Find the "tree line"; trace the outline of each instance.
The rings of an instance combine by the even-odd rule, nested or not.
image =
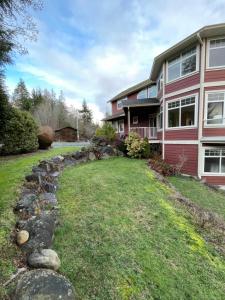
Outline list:
[[[53,89],[49,91],[48,89],[35,88],[29,93],[25,83],[21,78],[12,95],[12,104],[19,109],[27,111],[31,113],[39,125],[40,126],[50,126],[54,130],[68,126],[70,126],[78,129],[82,139],[87,139],[91,138],[95,131],[97,125],[93,121],[93,117],[92,112],[89,108],[85,99],[83,100],[82,107],[80,110],[73,107],[68,107],[65,102],[64,92],[62,91],[57,95]]]

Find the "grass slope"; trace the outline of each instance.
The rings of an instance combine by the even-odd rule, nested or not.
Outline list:
[[[225,219],[225,193],[222,191],[217,191],[210,188],[206,186],[200,182],[192,178],[185,177],[179,176],[175,176],[173,177],[169,177],[169,181],[176,187],[176,189],[186,197],[200,206],[213,212],[216,213],[221,216]]]
[[[190,218],[182,208],[175,207],[168,199],[171,191],[161,183],[156,180],[144,161],[121,158],[117,158],[105,161],[98,161],[65,170],[60,180],[60,189],[58,193],[62,224],[56,231],[55,242],[55,247],[62,261],[61,271],[68,276],[76,288],[78,299],[117,299],[211,299],[224,299],[225,283],[225,261],[212,247],[208,245],[191,222]]]
[[[2,285],[10,276],[14,270],[14,259],[16,251],[16,247],[10,241],[10,233],[15,224],[15,216],[13,213],[13,206],[15,203],[20,191],[20,187],[24,178],[24,176],[30,172],[33,165],[37,164],[39,160],[52,157],[59,154],[66,153],[77,149],[74,147],[66,147],[62,148],[52,149],[48,151],[43,151],[31,154],[23,155],[20,156],[1,157],[0,162],[0,251],[1,255],[0,264],[0,300],[5,296],[5,291],[2,287]]]

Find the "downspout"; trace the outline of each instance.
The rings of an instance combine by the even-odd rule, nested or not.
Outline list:
[[[200,84],[199,99],[198,128],[198,178],[201,178],[202,170],[203,169],[202,162],[202,152],[203,148],[202,145],[201,140],[203,133],[203,127],[204,117],[203,119],[204,113],[204,90],[205,70],[205,53],[206,49],[205,45],[206,45],[205,39],[202,40],[202,39],[199,33],[197,33],[197,37],[199,41],[200,45],[200,53],[201,57],[200,64]]]
[[[130,108],[128,105],[128,135],[130,131]]]
[[[162,73],[163,71],[163,89],[162,98],[163,102],[162,100],[163,112],[163,122],[162,126],[163,124],[162,137],[162,158],[164,161],[165,157],[165,146],[164,142],[165,138],[165,118],[166,114],[165,103],[165,84],[166,80],[165,75],[166,75],[165,68],[165,63],[164,61],[162,68],[163,68]]]

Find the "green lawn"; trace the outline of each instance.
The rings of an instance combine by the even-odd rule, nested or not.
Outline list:
[[[12,157],[0,157],[0,252],[1,256],[0,263],[0,300],[4,297],[5,290],[1,287],[3,282],[7,281],[14,270],[14,259],[16,251],[16,247],[10,241],[10,233],[15,225],[16,220],[13,211],[13,207],[16,201],[20,191],[20,187],[24,178],[25,174],[28,174],[31,170],[32,166],[37,164],[39,160],[57,155],[63,153],[71,152],[77,149],[74,147],[66,147],[62,148],[52,149],[48,151],[41,151],[36,153]]]
[[[204,185],[200,182],[194,179],[186,177],[179,176],[175,176],[173,177],[169,177],[169,181],[176,187],[176,189],[186,197],[197,204],[202,207],[218,214],[224,218],[225,220],[225,193],[221,191],[216,191]]]
[[[109,159],[111,160],[97,161],[76,167],[67,168],[61,176],[58,197],[60,204],[61,224],[56,232],[54,246],[61,259],[62,265],[60,269],[74,284],[79,299],[117,300],[124,299],[194,299],[198,300],[203,299],[224,299],[225,287],[225,261],[204,239],[191,221],[190,217],[183,208],[175,206],[169,199],[171,191],[164,185],[156,180],[144,161],[121,158]]]

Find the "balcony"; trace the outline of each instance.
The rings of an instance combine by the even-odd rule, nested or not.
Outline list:
[[[142,138],[147,138],[151,140],[152,139],[157,139],[157,127],[131,127],[130,130],[131,131],[138,133]]]
[[[155,98],[145,98],[147,99],[142,99],[128,100],[124,100],[122,101],[122,105],[123,109],[125,107],[137,107],[154,106],[159,106],[160,104],[159,100],[158,100]]]

